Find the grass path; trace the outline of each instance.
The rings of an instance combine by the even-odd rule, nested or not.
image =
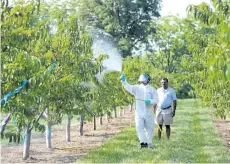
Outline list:
[[[213,122],[209,114],[207,108],[203,108],[198,100],[179,100],[178,105],[177,111],[172,129],[171,139],[167,140],[165,136],[165,127],[163,130],[163,136],[161,142],[157,142],[156,129],[155,127],[155,134],[153,143],[155,147],[154,149],[144,149],[140,150],[136,133],[134,125],[125,129],[120,133],[116,135],[99,148],[90,151],[88,155],[83,157],[77,162],[92,163],[214,163],[230,163],[230,152],[228,152],[222,140],[218,135],[217,131],[214,126]]]

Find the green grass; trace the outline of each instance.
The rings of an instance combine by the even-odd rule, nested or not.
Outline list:
[[[157,141],[156,128],[153,143],[155,147],[154,149],[144,149],[140,150],[136,133],[134,125],[125,129],[120,133],[116,135],[99,148],[90,151],[89,154],[80,159],[77,163],[147,163],[214,163],[230,163],[230,154],[227,150],[226,146],[224,146],[223,141],[219,136],[208,113],[208,108],[203,108],[201,104],[198,100],[179,100],[178,105],[177,111],[172,128],[171,140],[167,140],[165,136],[165,127],[163,130],[163,136],[160,142]]]

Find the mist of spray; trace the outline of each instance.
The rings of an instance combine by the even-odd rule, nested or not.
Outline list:
[[[122,69],[122,59],[120,54],[114,42],[110,36],[104,33],[94,33],[93,42],[93,51],[95,55],[95,57],[97,57],[101,54],[106,54],[110,57],[109,58],[103,61],[103,66],[105,70],[114,71],[121,71]]]
[[[101,79],[104,73],[112,71],[117,71],[121,72],[122,70],[122,58],[112,38],[112,37],[105,33],[103,33],[93,30],[91,30],[91,33],[93,37],[93,52],[96,58],[101,54],[106,54],[109,56],[108,59],[104,60],[102,64],[103,68],[103,70],[98,76],[99,79]]]

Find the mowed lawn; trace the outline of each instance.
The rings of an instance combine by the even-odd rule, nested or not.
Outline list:
[[[212,121],[211,117],[208,113],[208,108],[203,107],[199,100],[179,100],[178,103],[177,111],[171,131],[172,130],[171,139],[167,140],[165,136],[165,126],[163,130],[163,136],[161,142],[157,141],[157,128],[155,128],[155,132],[153,144],[154,144],[154,149],[140,149],[134,125],[125,129],[108,141],[101,147],[90,151],[89,154],[77,161],[77,163],[214,163],[230,163],[230,153],[219,136]]]

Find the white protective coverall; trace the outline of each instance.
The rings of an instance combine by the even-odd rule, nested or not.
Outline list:
[[[142,84],[138,85],[131,85],[126,81],[121,83],[123,84],[123,85],[126,90],[135,96],[136,101],[136,105],[135,118],[136,129],[140,143],[147,143],[148,145],[152,145],[152,142],[154,134],[154,129],[155,123],[154,123],[153,104],[157,104],[158,100],[158,95],[156,89],[148,84],[146,85]],[[145,100],[148,99],[152,102],[149,105],[145,104]],[[137,100],[140,99],[142,100]]]

